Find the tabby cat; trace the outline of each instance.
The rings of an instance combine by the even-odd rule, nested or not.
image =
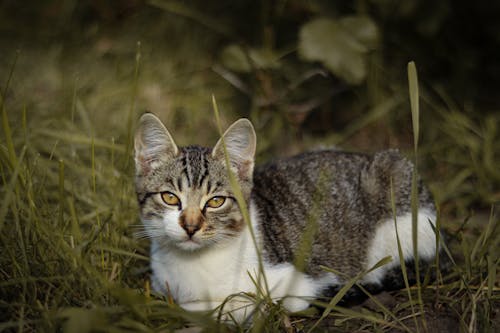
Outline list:
[[[146,112],[140,119],[135,138],[136,189],[145,236],[151,239],[152,286],[157,292],[170,295],[179,304],[187,310],[208,310],[217,307],[230,295],[242,292],[256,293],[255,280],[259,273],[258,249],[262,255],[262,265],[270,296],[292,312],[306,309],[312,300],[331,294],[358,273],[370,271],[359,280],[364,286],[382,287],[393,269],[400,265],[395,222],[405,262],[413,260],[412,223],[410,196],[413,165],[395,150],[382,151],[373,155],[326,150],[314,151],[272,162],[254,169],[256,135],[250,120],[241,119],[232,124],[212,149],[198,146],[178,147],[169,132],[155,115]],[[434,225],[436,217],[434,205],[428,190],[419,184],[418,253],[421,260],[430,261],[437,253]],[[234,174],[249,210],[251,224],[247,225],[236,199],[235,190],[230,183],[227,165]],[[393,258],[389,264],[369,271],[377,262],[388,256]],[[299,255],[299,248],[307,248],[307,254]],[[237,306],[226,305],[225,310],[235,310]],[[304,238],[309,238],[310,244],[304,247]],[[252,239],[251,228],[255,232],[256,243]],[[239,312],[240,320],[248,314]],[[328,271],[321,266],[333,268]]]

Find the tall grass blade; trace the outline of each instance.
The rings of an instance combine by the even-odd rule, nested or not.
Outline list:
[[[312,248],[315,237],[319,228],[319,221],[321,214],[324,210],[323,206],[324,204],[327,191],[327,186],[330,182],[331,174],[327,174],[327,170],[319,170],[318,180],[316,182],[315,190],[312,194],[313,199],[312,200],[313,205],[309,211],[306,220],[306,225],[295,254],[294,255],[294,265],[298,271],[302,271],[304,270]],[[292,285],[293,281],[290,282]]]
[[[217,103],[214,95],[212,95],[212,104],[220,136],[222,141],[222,145],[224,150],[225,162],[228,172],[231,187],[234,192],[236,199],[242,213],[244,221],[249,229],[256,251],[258,261],[259,269],[257,283],[258,281],[258,290],[262,289],[261,283],[265,284],[262,288],[266,291],[265,295],[257,295],[267,299],[269,298],[269,286],[265,274],[263,263],[262,255],[260,251],[250,218],[249,211],[237,180],[230,167],[229,157],[224,139]]]
[[[102,148],[106,149],[113,150],[118,153],[126,154],[127,150],[126,145],[118,144],[101,139],[93,136],[89,137],[89,135],[84,135],[77,133],[72,133],[61,131],[56,131],[44,129],[37,129],[34,134],[37,135],[41,135],[50,138],[56,139],[61,141],[78,145],[87,146],[93,144],[97,148]],[[66,163],[69,161],[65,161]]]
[[[408,65],[408,74],[409,88],[410,102],[412,118],[413,131],[414,141],[414,148],[416,153],[418,148],[419,138],[419,95],[418,78],[415,64],[412,60]]]
[[[2,126],[3,128],[5,141],[7,148],[10,165],[10,166],[13,170],[16,167],[17,163],[17,158],[14,145],[12,138],[12,132],[9,123],[7,112],[2,102]]]
[[[413,316],[415,326],[417,333],[419,332],[419,326],[417,321],[417,317],[415,312],[414,305],[410,288],[408,276],[400,239],[398,230],[397,221],[397,217],[395,197],[393,182],[392,176],[390,179],[390,189],[391,203],[391,207],[393,214],[396,235],[400,265],[403,277],[404,283],[406,288],[411,309]]]
[[[494,241],[493,236],[495,229],[499,227],[498,224],[494,224],[494,207],[492,206],[490,210],[490,215],[486,227],[480,235],[480,236],[475,243],[470,256],[473,261],[477,259],[481,260],[483,255],[488,252],[490,244]]]
[[[435,249],[436,249],[435,254],[435,262],[434,260],[435,268],[435,278],[436,304],[439,299],[439,284],[442,283],[442,276],[440,268],[440,252],[442,240],[441,233],[441,216],[439,207],[436,212],[436,216],[435,227],[433,230],[436,236]],[[429,222],[432,228],[432,223]]]
[[[418,245],[418,212],[419,206],[418,179],[418,152],[419,130],[419,94],[417,73],[415,64],[413,61],[408,64],[408,72],[409,90],[414,140],[414,168],[412,176],[411,191],[411,202],[412,224],[412,235],[413,251],[415,266],[415,271],[417,286],[417,293],[419,304],[423,317],[422,323],[425,332],[427,330],[424,312],[420,276]]]
[[[72,95],[71,112],[71,123],[74,123],[74,118],[77,102],[77,92],[78,76],[75,76],[74,82]]]
[[[137,43],[135,62],[134,75],[132,86],[131,100],[129,104],[130,106],[128,115],[127,126],[127,137],[125,155],[125,163],[127,166],[131,159],[129,157],[132,152],[134,138],[134,134],[133,128],[135,128],[135,109],[138,91],[138,82],[140,65],[141,57],[141,43],[139,40]]]
[[[495,288],[498,266],[498,261],[494,260],[496,259],[494,254],[490,254],[487,256],[488,270],[488,286],[487,295],[488,299],[491,299]]]
[[[92,135],[91,142],[91,179],[92,189],[94,196],[96,193],[96,179],[95,160],[95,149],[94,138]]]
[[[64,182],[65,178],[64,173],[64,162],[63,160],[59,160],[59,225],[62,226],[64,225],[64,211],[65,197]]]
[[[6,98],[8,89],[10,85],[10,82],[13,76],[14,70],[16,66],[19,56],[20,51],[18,50],[17,50],[12,64],[10,67],[10,69],[8,77],[2,92],[0,92],[0,107],[3,111],[5,99]]]
[[[16,195],[16,188],[19,181],[20,173],[22,168],[23,168],[22,164],[26,151],[26,147],[24,147],[20,154],[19,161],[15,166],[8,184],[4,189],[5,194],[2,200],[0,207],[0,233],[2,232],[8,211],[10,205],[13,199]]]

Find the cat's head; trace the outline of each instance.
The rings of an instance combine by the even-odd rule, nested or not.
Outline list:
[[[161,244],[175,247],[182,250],[191,251],[224,244],[240,234],[246,226],[229,180],[226,157],[247,202],[251,193],[256,137],[252,124],[246,119],[240,119],[230,126],[212,149],[196,146],[178,147],[169,132],[158,118],[150,113],[146,113],[140,119],[135,138],[136,190],[140,207],[141,218],[145,229],[145,235]]]

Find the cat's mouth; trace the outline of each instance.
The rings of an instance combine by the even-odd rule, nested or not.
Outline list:
[[[197,240],[193,238],[186,238],[186,239],[178,243],[177,246],[184,250],[192,251],[195,250],[200,249],[202,246],[202,244]]]

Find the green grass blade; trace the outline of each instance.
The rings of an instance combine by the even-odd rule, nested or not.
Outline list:
[[[57,131],[41,128],[43,129],[37,129],[33,134],[55,139],[68,143],[84,146],[88,146],[92,144],[97,148],[101,148],[115,151],[117,153],[126,154],[127,149],[125,145],[113,143],[106,140],[101,139],[93,137],[89,137],[89,135],[85,135],[77,133],[72,133],[64,131]]]
[[[332,308],[339,313],[346,317],[346,320],[355,320],[359,321],[360,320],[368,322],[374,324],[378,324],[383,327],[390,327],[398,331],[398,332],[403,331],[411,332],[409,329],[402,326],[401,327],[394,324],[376,316],[376,315],[369,312],[359,312],[352,309],[336,306]],[[378,331],[381,332],[383,331]]]
[[[320,317],[316,323],[312,326],[308,332],[312,332],[319,324],[323,320],[327,317],[334,308],[341,300],[345,295],[362,277],[370,272],[391,262],[392,258],[390,256],[383,258],[374,265],[374,266],[367,270],[359,273],[354,277],[346,281],[342,287],[337,293],[330,301]],[[339,276],[344,275],[338,271],[328,267],[322,267],[325,271],[333,273]]]
[[[414,62],[410,62],[408,65],[408,71],[409,91],[411,108],[413,132],[414,136],[414,168],[412,176],[411,191],[411,202],[412,224],[412,237],[413,249],[417,287],[417,293],[420,309],[423,316],[424,314],[424,306],[422,296],[419,261],[418,246],[418,215],[419,203],[418,180],[418,153],[419,131],[419,120],[420,120],[418,79],[416,67]],[[422,321],[424,331],[427,331],[425,316],[424,316]]]
[[[358,288],[369,297],[371,301],[375,304],[381,309],[383,313],[390,317],[398,323],[404,331],[408,332],[412,332],[411,331],[403,322],[400,318],[399,318],[391,311],[385,306],[373,295],[364,288],[362,284],[355,284],[359,287]]]
[[[392,209],[395,228],[397,242],[399,259],[403,277],[404,282],[407,292],[411,308],[411,311],[413,315],[415,327],[417,332],[419,332],[419,328],[416,317],[415,313],[414,304],[410,288],[406,266],[403,253],[400,239],[397,224],[397,218],[395,198],[393,181],[391,176],[390,183],[391,209]]]
[[[141,53],[141,42],[138,40],[137,44],[135,61],[134,76],[132,84],[132,90],[131,97],[129,105],[130,105],[127,122],[127,137],[125,153],[126,160],[125,164],[127,165],[131,159],[129,157],[132,151],[134,144],[134,131],[136,119],[135,114],[135,109],[138,92],[138,85],[140,69]]]
[[[415,63],[412,61],[408,63],[408,71],[409,91],[411,108],[413,129],[414,139],[414,147],[415,151],[417,150],[419,138],[419,97],[418,78]]]
[[[230,167],[229,157],[223,135],[217,103],[214,95],[212,95],[212,103],[217,125],[222,141],[222,145],[224,149],[225,161],[231,186],[233,190],[238,204],[242,213],[244,220],[248,227],[254,244],[256,249],[259,265],[259,283],[261,279],[264,284],[264,288],[266,291],[267,295],[260,295],[262,296],[269,297],[269,286],[267,282],[263,265],[263,260],[251,222],[248,208],[238,183],[235,176]]]
[[[64,162],[63,160],[59,160],[59,222],[60,226],[64,226],[64,217],[65,197],[64,182],[65,178],[64,173]]]
[[[12,137],[12,132],[9,123],[7,112],[4,106],[2,104],[2,125],[4,133],[5,142],[7,147],[8,154],[9,156],[10,166],[13,170],[16,167],[17,163],[17,158],[16,154]]]
[[[2,232],[8,211],[9,207],[16,195],[16,190],[19,180],[21,171],[23,167],[22,163],[26,152],[26,147],[24,147],[20,155],[19,159],[19,163],[16,163],[12,174],[8,184],[4,189],[5,194],[2,200],[0,208],[0,232]]]
[[[329,179],[333,176],[327,172],[329,170],[319,170],[319,174],[314,193],[312,193],[312,201],[313,205],[310,209],[306,218],[306,225],[301,238],[295,254],[294,255],[294,265],[298,271],[302,271],[304,270],[311,252],[311,251],[315,237],[319,229],[319,221],[321,214],[325,208],[321,208],[324,206],[327,192],[327,185],[331,183]],[[293,284],[293,280],[289,283]]]

